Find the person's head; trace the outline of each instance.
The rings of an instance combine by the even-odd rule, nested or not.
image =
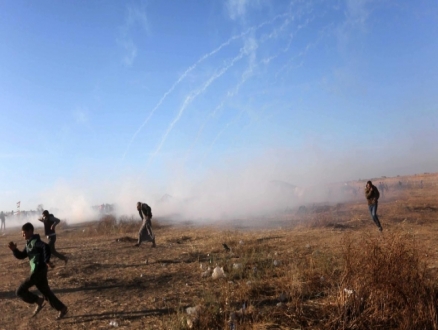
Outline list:
[[[49,214],[48,210],[44,210],[42,213],[43,218],[47,217]]]
[[[137,210],[141,210],[141,207],[142,203],[141,202],[137,202]]]
[[[367,181],[366,187],[369,188],[372,186],[372,182],[371,181]]]
[[[22,227],[22,237],[26,239],[26,240],[32,237],[34,232],[34,228],[32,224],[28,222],[29,223],[25,223]]]

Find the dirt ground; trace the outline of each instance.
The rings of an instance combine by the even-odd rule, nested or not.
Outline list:
[[[285,264],[301,256],[306,250],[319,251],[329,250],[335,253],[339,248],[339,242],[347,236],[357,238],[369,235],[383,237],[392,232],[410,233],[417,238],[418,244],[427,255],[429,268],[438,268],[438,174],[426,174],[421,176],[381,179],[394,188],[381,198],[378,211],[384,230],[381,235],[371,220],[363,194],[350,202],[321,208],[309,207],[299,212],[295,210],[266,219],[266,226],[251,230],[238,228],[229,223],[225,226],[197,226],[193,224],[171,225],[154,218],[157,225],[155,230],[157,247],[152,249],[149,242],[138,248],[133,247],[137,231],[100,233],[95,230],[97,223],[88,223],[60,228],[56,245],[59,252],[67,255],[70,259],[66,267],[61,260],[53,258],[56,267],[48,272],[49,284],[53,291],[70,308],[67,316],[59,322],[55,320],[56,312],[47,304],[36,318],[29,318],[35,306],[29,306],[15,296],[15,290],[29,274],[29,261],[15,259],[7,246],[8,241],[17,242],[20,250],[25,246],[18,228],[8,230],[5,236],[0,236],[0,258],[2,266],[0,272],[0,329],[178,329],[186,327],[183,321],[186,308],[205,302],[207,292],[213,292],[219,285],[210,277],[200,277],[206,267],[239,262],[239,249],[243,252],[243,246],[251,246],[252,251],[262,251],[268,256],[275,256]],[[244,286],[248,279],[226,278],[219,284],[222,288]],[[286,327],[260,324],[253,323],[253,328],[278,329]],[[276,294],[265,292],[260,294],[265,301]],[[226,243],[232,251],[225,249],[221,243]],[[403,185],[395,189],[402,179]],[[40,228],[36,232],[42,234]],[[289,270],[278,268],[285,272]]]

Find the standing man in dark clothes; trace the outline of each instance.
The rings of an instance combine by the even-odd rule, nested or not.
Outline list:
[[[142,225],[139,231],[138,236],[138,241],[139,242],[134,245],[138,247],[144,241],[152,242],[152,247],[156,247],[155,240],[155,236],[152,231],[152,227],[151,222],[152,214],[150,206],[145,203],[138,202],[137,205],[137,209],[142,220]]]
[[[45,234],[48,239],[48,243],[50,247],[51,251],[51,255],[56,257],[62,260],[67,264],[68,260],[68,258],[62,254],[56,251],[55,247],[56,237],[55,227],[60,223],[60,220],[52,215],[54,214],[49,214],[48,210],[44,210],[42,214],[42,218],[38,219],[40,221],[44,223],[44,226]]]
[[[47,244],[41,241],[39,234],[34,234],[34,228],[31,223],[27,223],[22,226],[22,236],[26,241],[26,246],[22,251],[18,251],[16,243],[10,242],[7,246],[13,251],[13,255],[18,259],[22,259],[29,258],[31,270],[31,274],[19,287],[16,292],[17,296],[27,303],[32,304],[37,304],[32,317],[38,314],[44,306],[44,302],[45,300],[49,301],[50,305],[59,312],[56,319],[58,320],[64,317],[67,312],[67,308],[54,294],[49,287],[47,277],[48,265],[53,269],[53,265],[50,261],[50,249]],[[40,297],[28,290],[35,285],[45,298]]]
[[[365,195],[368,201],[368,205],[371,216],[374,222],[377,226],[379,229],[379,231],[382,231],[383,229],[380,223],[378,216],[377,217],[378,200],[380,196],[378,189],[373,185],[371,181],[368,181],[365,188]]]
[[[4,232],[6,231],[5,224],[5,214],[2,210],[0,213],[0,215],[1,225],[0,230],[3,230]]]

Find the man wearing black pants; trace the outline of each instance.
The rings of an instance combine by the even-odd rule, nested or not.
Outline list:
[[[39,234],[34,234],[34,228],[31,223],[27,223],[22,226],[22,235],[26,242],[25,248],[21,251],[17,250],[17,245],[13,242],[9,242],[8,246],[17,259],[22,259],[29,258],[31,270],[31,274],[19,287],[16,292],[17,296],[27,303],[32,304],[37,304],[32,317],[38,314],[44,306],[44,302],[45,300],[49,301],[50,305],[59,312],[56,319],[58,320],[64,317],[67,312],[67,308],[54,294],[51,290],[48,284],[47,275],[48,266],[53,267],[53,265],[50,261],[50,249],[47,244],[41,241]],[[35,285],[45,298],[40,297],[28,290]]]
[[[51,255],[56,257],[62,260],[67,264],[68,260],[68,258],[62,254],[56,251],[55,247],[56,237],[55,227],[60,223],[60,220],[52,215],[54,214],[49,214],[48,210],[44,210],[42,214],[42,218],[38,219],[40,221],[44,223],[45,234],[48,239],[48,243],[50,247],[51,251]]]

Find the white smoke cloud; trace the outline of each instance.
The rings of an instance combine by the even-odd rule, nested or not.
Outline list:
[[[138,55],[138,47],[134,40],[134,32],[138,30],[143,30],[143,32],[148,33],[149,29],[149,25],[146,11],[145,4],[141,3],[140,5],[128,5],[126,8],[126,15],[124,23],[120,26],[119,31],[119,36],[117,39],[117,43],[123,48],[124,52],[123,59],[123,63],[127,66],[132,66],[135,60]]]
[[[244,17],[247,11],[247,8],[250,3],[250,1],[246,0],[228,0],[226,4],[226,5],[228,12],[230,18],[234,20],[239,18]]]

